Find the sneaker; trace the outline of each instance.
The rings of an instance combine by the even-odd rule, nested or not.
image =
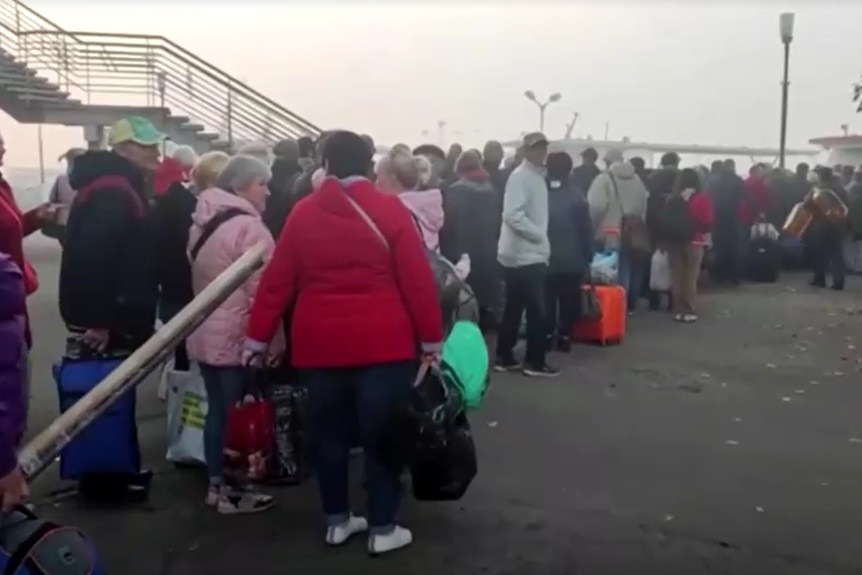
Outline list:
[[[339,525],[330,526],[327,528],[325,540],[328,545],[335,546],[341,545],[354,535],[368,530],[368,525],[367,520],[363,517],[351,515],[348,520]]]
[[[692,323],[697,321],[698,320],[698,316],[696,314],[692,313],[687,313],[689,314],[684,314],[682,317],[682,321],[686,323]]]
[[[557,351],[564,353],[570,353],[572,348],[571,338],[566,337],[562,337],[557,340],[556,347]]]
[[[678,313],[673,315],[673,321],[680,322],[682,322],[684,318],[683,319],[683,314],[680,314]]]
[[[498,358],[495,363],[494,367],[495,371],[502,372],[511,372],[519,370],[522,366],[517,362],[514,359],[510,360],[504,360]]]
[[[523,370],[523,375],[531,377],[555,377],[561,374],[560,370],[546,364],[539,368],[535,368],[527,366]]]
[[[208,489],[205,499],[205,505],[209,507],[213,507],[217,506],[219,501],[220,495],[220,491],[219,487],[213,486]]]
[[[368,552],[372,555],[379,555],[409,546],[413,540],[411,530],[400,526],[396,526],[391,532],[386,534],[370,534],[368,541]]]
[[[232,490],[221,494],[217,503],[216,508],[219,514],[244,514],[260,512],[270,509],[275,505],[272,496],[260,493],[249,491],[236,491]]]

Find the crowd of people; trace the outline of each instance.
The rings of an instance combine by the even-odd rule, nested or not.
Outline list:
[[[252,246],[264,245],[266,265],[229,296],[175,352],[176,370],[199,364],[209,400],[204,432],[208,483],[204,501],[222,514],[268,510],[273,498],[247,486],[227,483],[221,466],[227,410],[240,399],[250,364],[289,365],[307,385],[312,454],[326,525],[325,542],[338,546],[355,534],[367,532],[369,553],[384,553],[411,544],[412,532],[396,523],[402,487],[398,472],[382,462],[376,436],[393,408],[407,401],[419,362],[436,363],[447,331],[427,257],[433,251],[450,260],[475,294],[482,330],[497,333],[495,369],[537,377],[560,374],[547,360],[549,351],[569,352],[573,325],[580,319],[582,284],[588,282],[595,252],[609,249],[619,254],[618,282],[626,291],[629,314],[645,299],[658,310],[662,294],[649,290],[650,260],[656,251],[666,252],[670,267],[670,307],[675,321],[697,321],[696,293],[707,247],[713,254],[708,268],[717,281],[737,285],[743,278],[745,244],[753,225],[770,222],[779,229],[793,206],[807,198],[813,185],[834,187],[851,208],[862,194],[862,176],[841,170],[841,183],[829,168],[818,168],[815,182],[801,165],[795,177],[757,165],[743,181],[730,160],[703,167],[681,168],[679,155],[667,153],[656,170],[614,148],[605,152],[601,170],[597,151],[585,149],[576,168],[572,156],[537,132],[526,135],[515,157],[506,161],[501,144],[491,141],[482,150],[396,145],[377,163],[372,138],[347,131],[326,132],[318,138],[285,139],[273,147],[249,146],[232,155],[213,151],[199,156],[184,146],[161,160],[163,136],[149,121],[133,116],[112,126],[108,150],[77,150],[67,155],[68,172],[59,183],[64,198],[75,197],[54,234],[63,242],[59,309],[70,334],[97,351],[132,352],[152,335],[157,317],[166,322]],[[0,418],[0,493],[5,508],[25,498],[27,487],[15,463],[15,449],[26,421],[27,351],[32,345],[24,298],[38,288],[37,276],[23,255],[24,236],[57,221],[55,203],[21,214],[7,182],[0,180],[0,402],[8,408]],[[843,269],[835,255],[846,232],[829,221],[812,223],[806,234],[815,271],[814,285],[825,285],[826,265],[833,265],[833,289],[844,288]],[[368,518],[352,514],[348,497],[348,457],[356,444],[363,448]],[[513,354],[525,318],[526,352],[522,362]]]

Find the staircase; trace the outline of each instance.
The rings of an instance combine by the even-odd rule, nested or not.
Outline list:
[[[272,143],[285,137],[318,136],[320,129],[247,85],[162,36],[79,32],[66,31],[18,0],[0,0],[0,107],[20,123],[58,124],[68,126],[103,127],[131,114],[147,117],[176,143],[192,146],[200,153],[215,149],[230,151],[242,142],[257,141]]]

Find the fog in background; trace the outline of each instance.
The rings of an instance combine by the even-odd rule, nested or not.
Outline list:
[[[533,89],[540,98],[559,91],[563,100],[547,109],[547,135],[559,138],[575,110],[581,114],[574,135],[603,138],[607,121],[610,138],[669,143],[778,146],[782,52],[778,28],[779,12],[796,12],[795,40],[792,47],[788,146],[806,148],[809,138],[839,133],[841,123],[862,132],[862,119],[851,102],[852,85],[862,73],[862,2],[735,3],[679,2],[439,2],[433,4],[353,1],[215,3],[198,1],[158,2],[109,1],[87,3],[34,0],[29,5],[69,30],[163,34],[322,127],[346,127],[372,134],[380,143],[438,141],[437,120],[447,121],[447,140],[478,144],[490,138],[513,139],[539,125],[537,108],[523,97],[524,90]],[[37,166],[36,126],[20,126],[4,114],[0,122],[7,144],[7,166]],[[52,166],[64,148],[82,142],[80,129],[44,127],[46,165]]]

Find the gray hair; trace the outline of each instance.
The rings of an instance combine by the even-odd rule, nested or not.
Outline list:
[[[184,145],[176,147],[171,155],[171,157],[185,167],[191,168],[197,163],[198,155],[194,149],[190,146]]]
[[[269,181],[272,176],[269,166],[259,159],[249,155],[241,154],[231,158],[220,172],[214,185],[223,190],[234,193],[244,190],[259,180]]]

